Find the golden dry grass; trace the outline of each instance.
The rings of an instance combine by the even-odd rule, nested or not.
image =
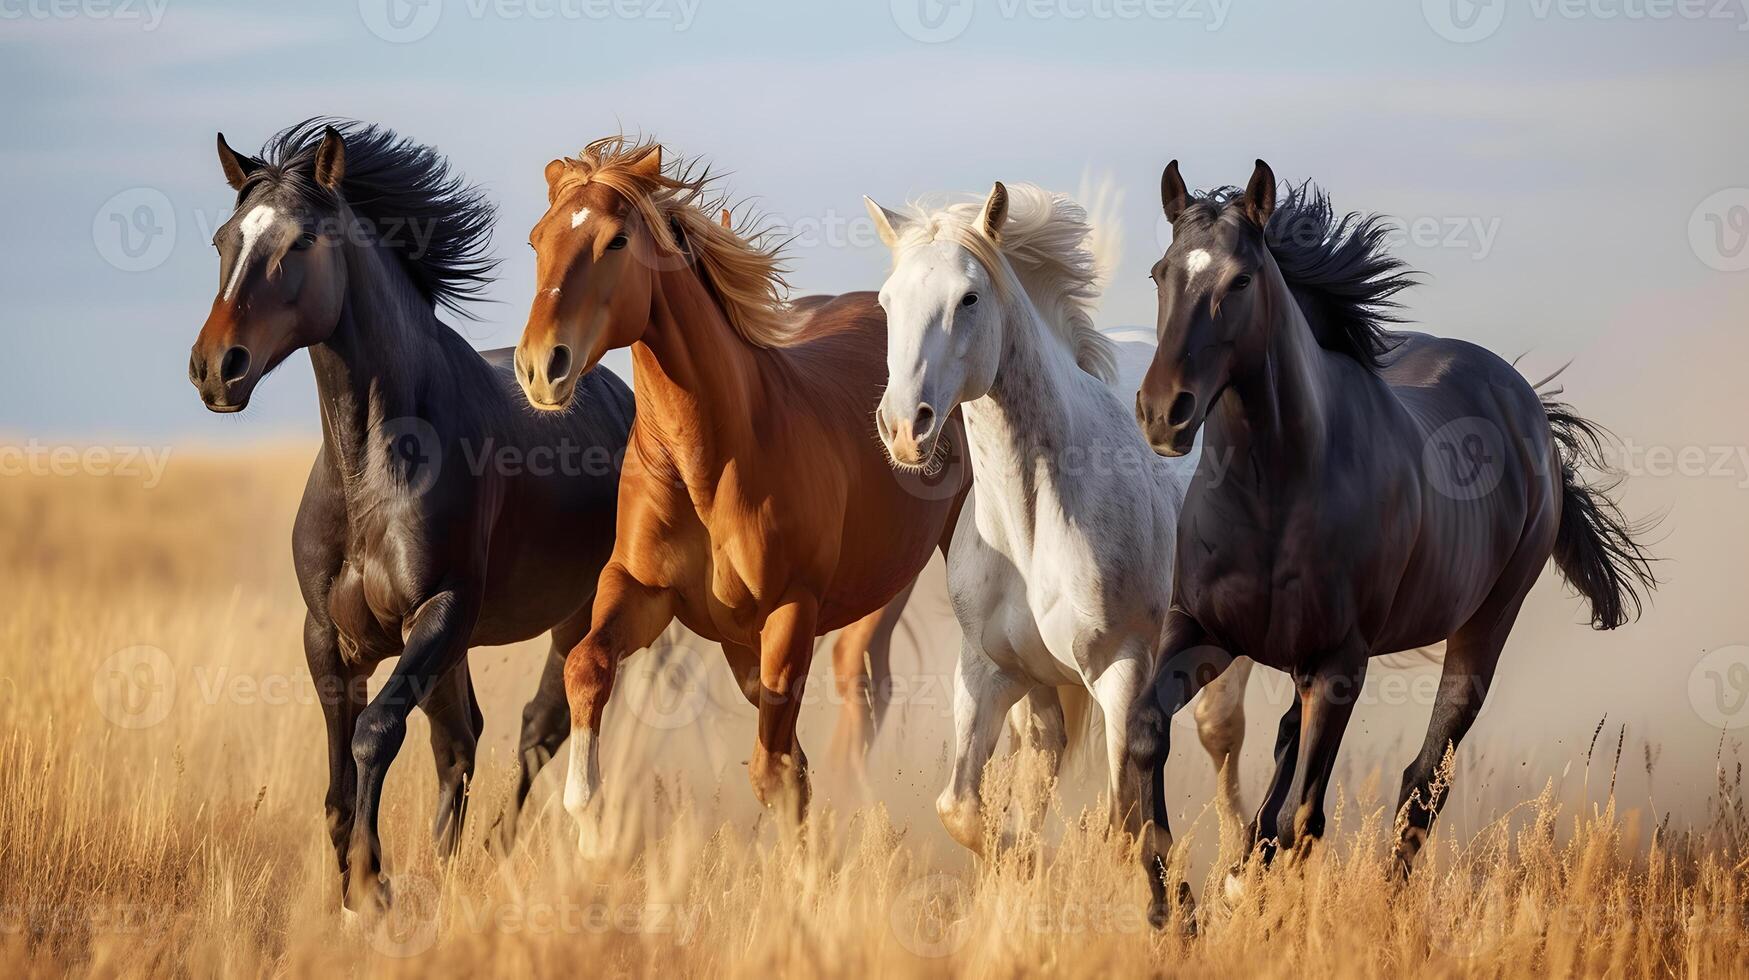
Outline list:
[[[1612,741],[1573,761],[1595,770],[1585,802],[1543,795],[1496,811],[1480,835],[1437,834],[1412,882],[1393,889],[1384,876],[1394,778],[1341,783],[1327,840],[1303,862],[1251,869],[1242,899],[1224,903],[1217,861],[1180,855],[1203,899],[1199,937],[1152,933],[1141,915],[1146,892],[1132,857],[1093,820],[1055,812],[1042,852],[1029,845],[992,865],[978,865],[944,845],[927,807],[944,769],[939,727],[901,723],[876,757],[876,795],[891,806],[819,807],[801,836],[757,814],[741,771],[745,726],[716,739],[714,713],[681,733],[640,722],[636,708],[610,719],[607,776],[619,853],[595,864],[579,861],[550,775],[537,790],[519,849],[502,865],[478,846],[505,793],[506,750],[539,661],[539,644],[475,654],[489,733],[462,857],[440,869],[427,836],[435,783],[419,721],[389,779],[383,834],[399,902],[389,918],[357,928],[342,924],[320,805],[326,778],[320,712],[306,685],[286,542],[307,455],[286,453],[236,458],[175,458],[159,488],[122,478],[13,477],[0,482],[0,569],[8,588],[0,630],[0,965],[6,975],[336,974],[616,975],[674,971],[753,976],[894,973],[1033,974],[1718,976],[1746,971],[1749,826],[1736,773],[1722,779],[1711,810],[1680,829],[1643,827],[1611,801]],[[992,797],[1037,777],[1024,760],[993,767]],[[705,678],[705,674],[649,673],[617,697],[636,701],[636,683]],[[1213,817],[1180,809],[1182,826],[1209,837]],[[811,745],[824,745],[824,708],[803,722]]]

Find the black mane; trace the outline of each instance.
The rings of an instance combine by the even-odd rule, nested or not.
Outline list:
[[[489,282],[497,261],[488,255],[490,232],[497,214],[483,192],[452,171],[444,158],[431,148],[403,138],[387,128],[346,120],[317,117],[295,124],[270,138],[261,151],[260,165],[239,191],[239,203],[259,182],[269,182],[331,207],[333,197],[314,180],[314,159],[326,128],[333,125],[345,142],[345,166],[340,193],[352,210],[366,221],[371,238],[397,254],[413,283],[428,300],[465,316],[473,315],[460,304],[476,296]]]
[[[1416,274],[1386,250],[1390,228],[1383,216],[1351,212],[1338,219],[1326,193],[1308,181],[1297,186],[1287,185],[1269,220],[1265,235],[1270,250],[1322,348],[1346,354],[1371,370],[1379,370],[1382,358],[1398,341],[1388,325],[1403,322],[1393,295],[1416,282]],[[1229,185],[1202,194],[1192,206],[1209,208],[1213,217],[1226,208],[1239,206],[1243,190]]]

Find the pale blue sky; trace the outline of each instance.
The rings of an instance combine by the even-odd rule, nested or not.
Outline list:
[[[1713,271],[1689,248],[1689,218],[1708,194],[1749,183],[1749,31],[1736,0],[1718,17],[1628,17],[1644,0],[1426,0],[1331,5],[1248,0],[899,0],[856,5],[700,0],[377,0],[258,8],[174,0],[0,1],[0,80],[9,92],[0,191],[13,233],[0,242],[8,355],[0,361],[0,432],[11,438],[235,441],[316,430],[312,382],[302,357],[286,363],[239,418],[208,416],[183,376],[187,350],[209,305],[218,272],[207,237],[231,204],[210,147],[219,128],[241,149],[310,114],[338,114],[383,123],[442,150],[501,204],[502,276],[466,333],[481,347],[515,342],[532,270],[523,236],[543,208],[542,164],[624,124],[733,171],[731,186],[815,237],[795,250],[795,284],[804,292],[877,286],[887,261],[859,222],[861,193],[890,202],[925,192],[982,190],[995,178],[1073,190],[1086,172],[1108,175],[1123,188],[1124,261],[1108,294],[1106,323],[1152,322],[1152,297],[1142,277],[1158,249],[1157,173],[1175,155],[1194,185],[1242,181],[1254,156],[1268,157],[1281,177],[1325,182],[1341,207],[1386,211],[1420,223],[1402,253],[1430,276],[1411,301],[1418,320],[1512,354],[1533,349],[1552,361],[1592,357],[1602,377],[1636,358],[1627,311],[1663,311],[1676,304],[1741,314],[1749,274]],[[122,250],[115,194],[126,223],[142,199],[174,214],[174,230],[137,261]],[[1469,44],[1449,39],[1454,12],[1496,30]],[[938,44],[914,39],[923,24],[953,35]],[[1706,323],[1657,326],[1664,342]]]

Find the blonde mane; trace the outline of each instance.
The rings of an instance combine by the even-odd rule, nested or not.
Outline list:
[[[912,218],[900,229],[900,248],[947,238],[966,248],[992,276],[999,289],[1004,286],[1003,260],[1054,334],[1067,345],[1082,369],[1108,383],[1117,377],[1115,344],[1094,325],[1093,312],[1103,284],[1092,247],[1093,231],[1086,211],[1067,195],[1056,194],[1029,183],[1008,184],[1009,208],[997,245],[978,230],[984,202],[963,202],[932,210],[912,204]]]
[[[576,157],[564,159],[565,173],[553,187],[554,196],[575,183],[600,182],[619,193],[632,204],[662,250],[678,255],[683,251],[671,228],[679,225],[696,266],[738,336],[756,347],[779,347],[793,341],[787,298],[789,287],[780,244],[768,244],[769,232],[745,212],[739,228],[731,228],[718,217],[731,209],[726,196],[713,190],[714,177],[700,162],[677,157],[663,160],[660,172],[650,176],[632,165],[663,149],[656,141],[616,135],[592,141]]]

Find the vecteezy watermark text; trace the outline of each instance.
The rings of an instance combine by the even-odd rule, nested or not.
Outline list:
[[[161,481],[171,456],[171,447],[133,446],[92,446],[48,445],[34,438],[19,445],[0,445],[0,477],[34,476],[63,478],[81,476],[118,477],[140,479],[145,490],[155,488]]]

